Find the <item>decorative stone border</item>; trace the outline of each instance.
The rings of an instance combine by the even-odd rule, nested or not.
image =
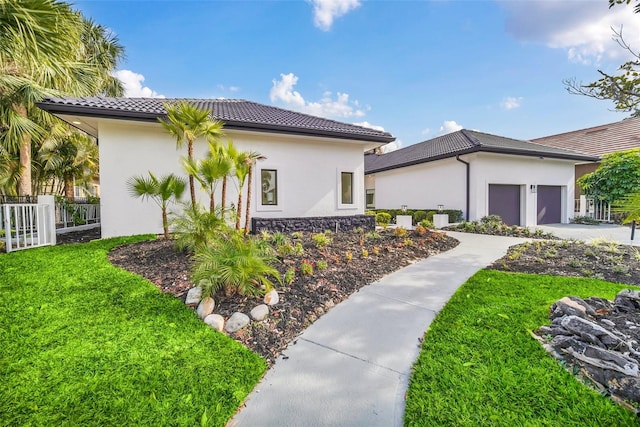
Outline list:
[[[327,230],[336,232],[345,231],[351,231],[357,228],[361,228],[367,231],[375,230],[375,216],[371,215],[354,215],[352,216],[312,217],[282,218],[252,218],[252,231],[255,235],[263,230],[274,232],[293,232],[297,231],[320,232]]]

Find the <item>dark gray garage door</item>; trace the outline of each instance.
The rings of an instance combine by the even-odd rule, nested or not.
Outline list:
[[[515,185],[489,184],[489,215],[499,215],[506,224],[511,225],[520,225],[520,185]]]
[[[539,185],[537,188],[537,224],[546,224],[561,223],[561,186],[543,186]]]

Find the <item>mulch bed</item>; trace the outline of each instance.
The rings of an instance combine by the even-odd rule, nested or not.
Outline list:
[[[614,282],[633,285],[640,285],[640,252],[639,248],[608,242],[599,242],[588,244],[580,242],[566,240],[564,241],[536,241],[511,247],[506,255],[492,264],[489,268],[502,271],[593,278]]]
[[[442,233],[430,232],[423,236],[414,235],[403,237],[395,236],[391,230],[379,232],[379,238],[361,233],[339,233],[330,235],[333,242],[319,250],[312,240],[312,233],[303,233],[299,240],[289,238],[293,244],[300,242],[304,249],[304,254],[281,257],[281,262],[277,267],[283,278],[288,268],[297,268],[296,279],[289,285],[277,285],[280,302],[272,308],[270,315],[263,322],[252,322],[250,326],[230,336],[264,357],[269,365],[273,364],[278,355],[308,326],[334,306],[362,287],[417,260],[457,247],[458,241]],[[189,277],[192,261],[189,255],[176,250],[173,240],[160,239],[127,245],[113,249],[109,256],[110,261],[115,265],[144,277],[152,282],[163,292],[170,293],[184,300],[188,289],[192,286]],[[260,298],[239,296],[229,297],[219,294],[215,296],[216,305],[215,312],[227,318],[237,311],[248,314],[251,309],[262,302]],[[303,260],[314,265],[313,275],[302,275],[299,268]],[[318,261],[326,261],[328,267],[324,270],[318,269]]]

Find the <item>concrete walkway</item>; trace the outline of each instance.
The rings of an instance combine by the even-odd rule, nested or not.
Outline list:
[[[241,411],[230,422],[228,426],[402,426],[406,391],[412,366],[420,351],[420,341],[429,325],[459,286],[477,271],[504,255],[508,247],[526,241],[522,239],[448,232],[460,241],[460,245],[452,250],[413,264],[387,276],[372,285],[365,287],[337,306],[309,327],[283,353],[250,395]]]

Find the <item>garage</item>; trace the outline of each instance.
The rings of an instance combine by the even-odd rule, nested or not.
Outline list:
[[[506,224],[511,225],[521,225],[521,189],[519,185],[489,184],[489,215],[499,215]]]
[[[537,185],[537,225],[561,223],[562,191],[562,186],[549,186]]]

